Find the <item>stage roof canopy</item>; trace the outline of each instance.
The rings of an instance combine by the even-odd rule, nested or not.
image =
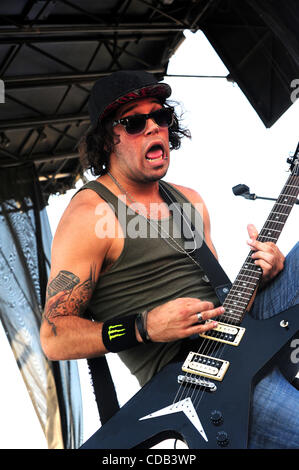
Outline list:
[[[230,72],[228,78],[235,81],[244,93],[266,127],[271,127],[292,104],[290,97],[292,80],[299,78],[299,5],[298,0],[268,0],[263,2],[255,0],[14,0],[2,0],[0,6],[0,78],[4,81],[5,103],[0,105],[0,166],[4,167],[30,161],[34,161],[45,199],[54,193],[60,193],[74,186],[81,172],[76,146],[77,141],[90,124],[87,109],[88,94],[95,80],[99,77],[119,69],[143,69],[153,72],[160,78],[166,77],[169,59],[184,39],[184,30],[196,31],[202,30]]]

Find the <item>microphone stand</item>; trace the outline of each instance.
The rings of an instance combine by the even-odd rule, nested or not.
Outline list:
[[[232,188],[233,193],[237,196],[241,196],[247,199],[253,200],[260,199],[276,201],[277,199],[273,198],[257,196],[256,194],[248,192],[250,191],[248,186],[244,184],[238,184]],[[294,164],[294,163],[299,156],[299,141],[294,155],[294,156],[287,158],[287,163],[291,164],[291,169]],[[299,205],[299,199],[297,199],[295,203],[295,204]]]
[[[245,198],[245,199],[254,200],[259,199],[275,201],[278,199],[267,197],[257,196],[256,194],[252,193],[249,192],[249,187],[244,184],[240,184],[233,187],[232,190],[235,196],[241,196]],[[299,201],[297,198],[297,202],[296,200],[295,204],[299,205]]]

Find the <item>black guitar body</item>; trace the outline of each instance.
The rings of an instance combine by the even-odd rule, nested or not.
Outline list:
[[[204,391],[189,385],[184,385],[184,393],[175,400],[176,402],[190,397],[207,439],[200,434],[185,413],[181,411],[174,413],[142,420],[140,418],[167,407],[173,403],[180,386],[177,382],[177,377],[182,374],[182,363],[171,363],[160,372],[130,400],[103,426],[83,445],[80,449],[112,449],[149,448],[167,438],[180,438],[192,449],[247,449],[248,440],[250,407],[253,387],[267,372],[277,359],[280,350],[299,330],[299,306],[297,305],[267,320],[254,320],[248,314],[242,323],[242,327],[247,328],[239,346],[226,345],[221,358],[231,363],[222,381],[214,381],[217,387],[216,391]],[[198,348],[194,340],[194,353]]]

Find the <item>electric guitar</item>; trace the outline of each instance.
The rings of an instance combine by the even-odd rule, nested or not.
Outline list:
[[[182,362],[171,362],[157,374],[103,426],[82,445],[81,449],[110,449],[149,448],[167,438],[179,438],[186,442],[190,449],[238,449],[247,448],[251,397],[254,386],[277,360],[280,351],[286,343],[290,342],[299,329],[299,305],[295,306],[267,320],[256,320],[246,314],[251,299],[259,283],[262,273],[261,268],[254,264],[251,250],[223,303],[226,310],[216,328],[202,334],[193,342],[194,346]],[[291,173],[269,216],[257,239],[263,242],[271,241],[276,243],[299,193],[299,143],[295,155],[287,160],[291,167]]]

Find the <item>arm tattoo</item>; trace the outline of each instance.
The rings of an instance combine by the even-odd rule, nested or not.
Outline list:
[[[70,290],[76,286],[79,282],[80,281],[79,277],[78,277],[72,273],[71,272],[62,270],[58,274],[49,284],[47,291],[48,297],[51,297],[57,294],[58,292],[63,291]]]
[[[55,317],[70,316],[78,316],[83,313],[91,297],[95,284],[95,268],[93,265],[90,269],[89,277],[84,281],[80,283],[80,278],[74,274],[68,271],[62,270],[58,274],[49,284],[47,290],[47,300],[44,314],[44,318],[52,327],[53,332],[56,337],[57,332],[55,323],[52,321]]]

